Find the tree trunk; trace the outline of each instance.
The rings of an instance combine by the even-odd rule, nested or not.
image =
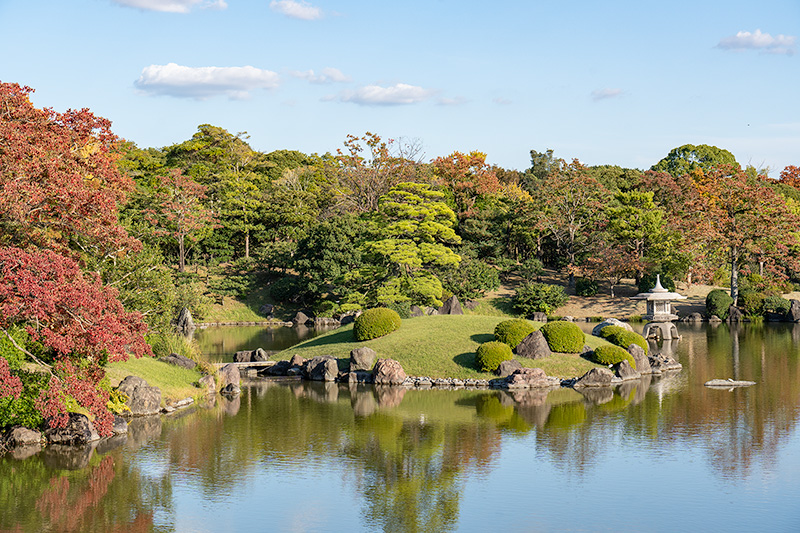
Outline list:
[[[185,270],[185,257],[186,253],[185,248],[184,236],[180,235],[178,238],[179,252],[179,272],[183,273]]]
[[[249,259],[249,237],[250,237],[249,233],[249,229],[245,230],[245,258]]]
[[[730,290],[730,295],[733,300],[733,305],[738,306],[738,249],[734,246],[732,246],[730,251],[731,267]]]

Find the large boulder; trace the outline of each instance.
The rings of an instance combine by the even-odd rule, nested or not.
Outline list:
[[[539,368],[522,368],[514,372],[506,378],[505,384],[507,388],[511,390],[516,389],[522,389],[548,387],[553,384],[544,371]]]
[[[410,308],[410,316],[413,317],[420,317],[425,315],[423,314],[425,314],[423,309],[416,305],[412,305]]]
[[[572,386],[577,388],[584,387],[594,387],[611,386],[614,375],[612,371],[606,368],[593,368],[586,373],[575,382]]]
[[[235,364],[226,364],[218,370],[219,380],[219,385],[222,391],[229,394],[234,394],[238,392],[240,388],[241,376],[239,369]]]
[[[522,369],[522,365],[519,361],[515,359],[510,360],[502,361],[494,373],[500,377],[507,377],[512,374],[516,371]]]
[[[126,404],[130,410],[125,413],[130,416],[145,416],[159,413],[161,408],[161,390],[157,387],[152,387],[143,379],[139,377],[130,375],[124,378],[117,388],[117,389],[128,397]]]
[[[643,348],[637,344],[633,343],[627,347],[627,350],[634,359],[635,365],[635,370],[641,374],[651,373],[651,367],[647,356]]]
[[[372,349],[368,347],[361,347],[351,350],[349,368],[350,372],[361,370],[369,371],[372,370],[374,363],[377,357],[377,353]]]
[[[176,331],[186,334],[192,331],[196,328],[190,310],[184,306],[181,310],[176,320]]]
[[[233,357],[233,362],[239,363],[252,362],[252,356],[253,350],[244,350],[240,351],[236,351]]]
[[[373,369],[373,382],[376,384],[401,384],[406,380],[407,376],[400,363],[395,360],[386,358],[388,359],[378,359]]]
[[[614,365],[613,369],[616,376],[623,380],[627,380],[638,379],[641,377],[641,373],[639,372],[631,366],[628,360],[624,360]]]
[[[793,322],[800,322],[800,300],[792,299],[790,302],[790,308],[786,315],[786,321]]]
[[[463,315],[463,311],[460,303],[457,297],[453,295],[444,302],[443,306],[439,308],[439,314],[444,315]]]
[[[260,306],[259,310],[259,314],[268,318],[272,318],[274,314],[275,309],[274,305],[270,304],[264,304]]]
[[[45,436],[50,444],[75,445],[81,445],[101,439],[93,425],[86,415],[75,413],[70,413],[66,427],[61,428],[57,427],[48,427],[45,431]]]
[[[269,354],[265,350],[261,348],[257,348],[257,349],[253,351],[251,356],[251,360],[257,362],[263,362],[269,360]]]
[[[213,375],[203,375],[198,381],[198,388],[202,389],[205,393],[207,395],[215,394],[216,390],[216,383],[215,379]]]
[[[276,364],[266,368],[263,373],[269,376],[284,376],[288,375],[288,370],[292,367],[291,362],[287,360],[279,361]]]
[[[197,364],[194,360],[176,353],[172,353],[167,356],[160,358],[159,361],[169,364],[189,369],[194,369]]]
[[[517,346],[514,351],[518,356],[533,359],[539,359],[548,357],[552,355],[552,352],[543,334],[540,330],[536,330],[524,338]]]
[[[694,312],[679,319],[679,322],[690,323],[699,323],[704,321],[702,314],[698,312]]]
[[[615,318],[608,318],[595,326],[592,331],[592,336],[600,336],[601,330],[607,326],[611,325],[621,327],[629,331],[633,332],[633,329],[631,325],[625,322],[623,322]]]
[[[301,311],[298,311],[295,316],[292,320],[292,321],[295,325],[300,324],[306,324],[310,319],[306,314]]]
[[[28,445],[41,443],[43,436],[41,432],[31,429],[19,426],[14,426],[3,434],[2,440],[10,447]]]
[[[338,366],[335,358],[331,356],[318,356],[308,360],[304,364],[303,375],[306,379],[314,381],[323,381],[330,382],[334,381],[338,375]]]
[[[682,369],[682,365],[675,360],[672,356],[665,354],[656,354],[649,356],[648,360],[651,368],[651,373],[659,373],[671,370],[678,370]]]
[[[535,312],[528,316],[530,320],[538,322],[542,322],[546,323],[548,321],[547,316],[547,314],[543,312]]]

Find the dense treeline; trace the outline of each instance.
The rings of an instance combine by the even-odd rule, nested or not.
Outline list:
[[[728,151],[706,145],[678,147],[647,171],[610,166],[589,166],[532,149],[529,169],[515,170],[488,165],[485,154],[475,151],[425,159],[419,143],[384,139],[373,133],[346,137],[341,148],[322,155],[285,150],[262,153],[251,149],[246,135],[203,124],[189,140],[162,148],[139,148],[112,135],[109,123],[85,110],[62,113],[34,108],[28,97],[31,89],[0,83],[0,427],[16,423],[38,425],[46,417],[59,424],[76,404],[90,411],[107,431],[109,388],[101,368],[107,361],[150,352],[142,333],[154,348],[169,333],[175,312],[186,305],[202,316],[202,303],[215,295],[243,296],[266,287],[272,300],[327,315],[380,305],[405,313],[411,304],[437,306],[451,294],[471,299],[497,287],[502,276],[518,274],[529,281],[518,290],[518,311],[548,311],[563,303],[564,293],[535,281],[546,266],[566,273],[578,294],[593,294],[600,279],[615,284],[629,276],[647,284],[658,273],[662,279],[730,283],[731,297],[753,315],[764,311],[797,277],[800,168],[789,166],[776,181],[752,168],[742,169]]]
[[[128,230],[184,272],[186,263],[211,268],[219,277],[209,285],[211,292],[241,296],[257,286],[268,285],[273,299],[301,305],[323,314],[379,305],[403,308],[413,304],[435,306],[451,294],[470,299],[498,286],[500,276],[515,272],[533,281],[545,266],[566,272],[580,294],[592,293],[602,279],[614,285],[628,276],[649,282],[658,274],[667,280],[729,284],[735,300],[741,291],[753,308],[766,296],[784,291],[797,275],[797,169],[789,166],[776,181],[753,168],[742,169],[728,151],[707,145],[678,147],[647,171],[606,165],[591,167],[557,158],[552,151],[531,151],[531,167],[520,171],[491,166],[482,152],[454,153],[424,161],[418,144],[383,139],[375,133],[347,137],[341,149],[321,155],[282,150],[262,154],[249,147],[246,136],[203,124],[190,140],[161,149],[140,149],[128,143],[122,149],[121,168],[137,182],[137,189],[120,212]],[[176,278],[184,283],[191,275]]]

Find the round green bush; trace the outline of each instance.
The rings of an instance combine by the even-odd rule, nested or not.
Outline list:
[[[612,345],[601,345],[593,351],[592,359],[595,363],[605,365],[614,365],[624,360],[628,361],[632,368],[636,368],[635,360],[631,354],[621,347]]]
[[[363,341],[384,336],[398,329],[401,324],[401,319],[398,313],[391,309],[378,307],[364,311],[354,322],[353,332],[356,340]]]
[[[561,286],[535,282],[528,282],[522,284],[517,290],[515,296],[511,299],[515,310],[527,316],[537,312],[543,312],[548,314],[559,307],[563,306],[567,301],[568,297]]]
[[[485,372],[494,372],[503,361],[510,360],[514,358],[510,347],[506,343],[495,341],[490,341],[479,346],[476,352],[476,364],[479,370]]]
[[[763,306],[765,312],[771,312],[784,314],[789,312],[791,305],[790,301],[780,296],[769,296],[764,299]]]
[[[730,306],[733,304],[733,300],[729,294],[725,291],[720,289],[714,289],[707,294],[706,301],[706,309],[709,316],[715,315],[724,320],[727,318]]]
[[[645,355],[648,355],[649,347],[647,341],[643,336],[619,326],[610,325],[603,328],[600,332],[600,336],[615,345],[625,350],[632,344],[638,344],[644,351]]]
[[[551,350],[558,353],[582,353],[585,342],[585,336],[582,330],[576,324],[566,321],[557,321],[553,322],[549,322],[540,328]]]
[[[526,337],[536,329],[531,323],[526,320],[520,319],[511,319],[499,323],[495,328],[494,332],[495,340],[506,344],[513,349]]]

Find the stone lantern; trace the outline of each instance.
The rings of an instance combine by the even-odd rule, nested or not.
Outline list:
[[[659,338],[665,340],[675,339],[679,338],[676,326],[672,323],[679,317],[671,311],[671,301],[675,300],[686,299],[686,297],[677,293],[668,291],[661,284],[659,274],[655,287],[646,293],[640,293],[630,298],[634,300],[646,300],[647,311],[643,318],[650,321],[644,328],[643,336],[646,338]]]

